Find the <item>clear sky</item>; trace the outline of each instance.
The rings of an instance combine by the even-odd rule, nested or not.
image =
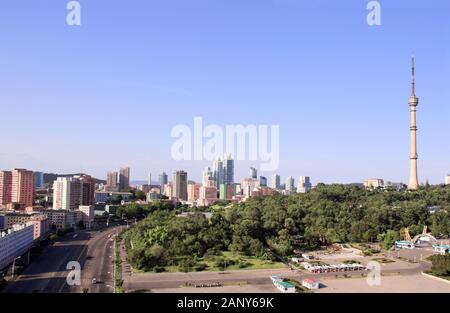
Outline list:
[[[171,159],[171,129],[177,124],[192,125],[194,116],[202,116],[205,124],[280,124],[280,166],[278,172],[284,181],[287,176],[309,175],[314,182],[358,182],[371,177],[407,182],[409,167],[409,133],[410,55],[416,54],[417,94],[421,101],[418,110],[419,179],[440,184],[450,169],[450,104],[450,2],[446,0],[382,0],[382,26],[369,27],[366,22],[366,0],[81,0],[81,27],[69,27],[66,23],[66,0],[2,0],[0,6],[0,169],[20,167],[47,172],[65,173],[83,171],[104,179],[107,172],[126,165],[131,167],[132,180],[145,179],[149,170],[155,176],[163,170],[169,173],[178,168],[187,170],[191,179],[199,180],[201,169],[209,163],[202,161],[182,162]],[[236,162],[236,178],[247,175],[250,162]]]

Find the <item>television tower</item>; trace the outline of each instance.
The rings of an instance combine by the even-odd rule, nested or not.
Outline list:
[[[417,190],[419,187],[418,181],[417,164],[418,157],[417,150],[417,130],[416,117],[417,107],[419,103],[419,99],[415,96],[415,58],[413,55],[412,60],[412,93],[409,99],[410,115],[411,119],[410,134],[410,177],[408,187],[409,190]]]

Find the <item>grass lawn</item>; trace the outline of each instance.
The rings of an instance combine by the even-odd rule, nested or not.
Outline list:
[[[224,258],[228,260],[233,260],[240,259],[244,263],[249,265],[244,268],[240,267],[239,265],[235,265],[227,266],[226,270],[256,269],[273,269],[286,268],[286,264],[279,262],[274,262],[272,261],[259,259],[255,257],[251,257],[243,255],[239,253],[227,252],[222,253]],[[214,267],[213,264],[208,264],[208,268],[213,267],[211,270],[221,270],[218,268],[214,268]]]
[[[202,265],[207,265],[204,269],[198,271],[219,271],[242,270],[271,269],[277,269],[286,268],[286,264],[279,262],[274,262],[272,261],[259,259],[255,257],[246,256],[242,254],[225,251],[220,256],[208,257],[202,258],[197,260],[197,266]],[[180,268],[177,266],[165,266],[163,272],[180,272]],[[217,262],[215,261],[219,258],[222,259],[227,266],[221,267],[217,266]],[[195,267],[189,269],[189,272],[195,272],[197,271]],[[145,271],[142,271],[133,269],[133,273],[141,273]]]

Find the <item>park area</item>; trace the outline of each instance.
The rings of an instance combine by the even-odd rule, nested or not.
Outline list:
[[[157,272],[167,272],[171,273],[180,272],[191,272],[212,271],[247,270],[270,269],[279,269],[286,268],[285,264],[280,262],[263,259],[251,256],[247,256],[241,253],[227,251],[221,252],[217,255],[206,255],[202,258],[198,258],[194,261],[181,259],[176,262],[180,265],[169,265],[157,268]],[[133,269],[133,272],[138,273],[143,271]]]

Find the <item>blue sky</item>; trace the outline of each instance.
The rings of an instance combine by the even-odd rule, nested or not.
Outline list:
[[[194,116],[202,116],[205,124],[259,124],[280,125],[280,173],[283,181],[288,176],[310,175],[314,182],[359,182],[372,176],[394,181],[408,181],[409,133],[410,57],[413,51],[417,59],[417,94],[421,101],[418,111],[419,171],[420,180],[441,183],[450,169],[449,155],[450,95],[450,3],[446,0],[425,1],[411,0],[382,1],[382,26],[369,27],[366,22],[366,0],[129,0],[125,1],[81,0],[82,26],[76,27],[66,26],[66,0],[2,0],[0,7],[0,117],[1,148],[0,153],[0,169],[21,167],[48,172],[87,172],[105,178],[106,172],[127,165],[131,167],[133,179],[145,179],[149,170],[155,176],[162,170],[170,172],[178,168],[187,170],[191,179],[199,180],[201,170],[208,162],[172,161],[170,150],[174,140],[169,133],[176,124],[192,125]],[[236,169],[237,178],[247,175],[251,162],[237,162]]]

